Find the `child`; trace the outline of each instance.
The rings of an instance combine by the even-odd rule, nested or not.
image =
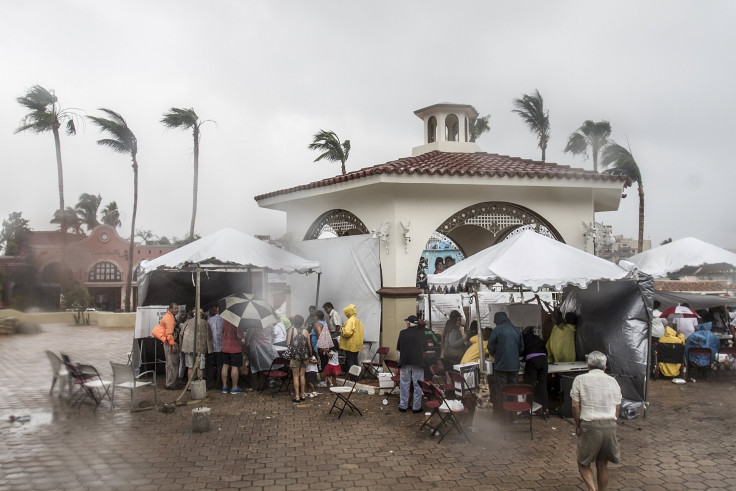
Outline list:
[[[333,348],[329,350],[328,354],[330,358],[327,365],[324,369],[324,374],[327,379],[328,387],[332,386],[336,386],[336,376],[341,374],[341,368],[339,362],[339,358],[337,349]]]
[[[307,392],[311,395],[316,392],[315,387],[315,383],[317,380],[317,376],[319,368],[318,361],[315,355],[311,356],[307,365],[305,377],[307,388],[306,392]]]

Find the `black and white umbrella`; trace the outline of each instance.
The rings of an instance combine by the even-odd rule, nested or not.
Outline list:
[[[218,303],[221,318],[244,330],[250,328],[264,328],[269,327],[278,322],[279,320],[269,302],[252,294],[246,293],[241,293],[222,298]]]

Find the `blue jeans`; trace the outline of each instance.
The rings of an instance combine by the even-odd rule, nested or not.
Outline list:
[[[400,367],[400,408],[404,409],[408,409],[408,403],[410,388],[413,384],[414,389],[413,404],[412,410],[420,410],[422,406],[422,399],[423,393],[417,381],[424,379],[424,367],[418,366],[405,365]]]

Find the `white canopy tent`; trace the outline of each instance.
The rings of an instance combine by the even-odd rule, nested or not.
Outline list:
[[[634,264],[639,270],[655,277],[665,277],[669,274],[679,271],[686,267],[695,267],[719,264],[725,264],[736,268],[736,254],[698,239],[688,237],[639,253],[626,260]]]
[[[433,287],[446,287],[472,284],[476,296],[479,284],[490,284],[501,282],[508,286],[524,287],[536,291],[544,287],[560,290],[570,285],[573,300],[566,303],[572,308],[585,310],[584,316],[579,316],[579,352],[587,352],[597,349],[607,353],[612,367],[622,374],[632,375],[637,385],[636,392],[627,396],[646,401],[650,330],[649,319],[651,313],[653,282],[651,277],[638,275],[636,271],[630,272],[617,265],[570,246],[527,230],[513,237],[477,253],[436,275],[428,275],[428,286]],[[483,350],[480,350],[480,368],[484,372]],[[596,289],[588,288],[590,283],[602,281]]]
[[[240,291],[245,282],[228,278],[233,272],[245,273],[248,285],[251,279],[250,274],[253,270],[280,273],[320,273],[320,262],[308,260],[241,232],[229,228],[225,228],[164,255],[151,261],[142,261],[138,269],[139,305],[148,305],[157,297],[156,302],[160,303],[161,295],[154,295],[154,289],[169,289],[163,294],[173,298],[185,291],[190,291],[193,286],[197,287],[197,300],[199,296],[200,279],[192,278],[192,273],[206,272],[212,290],[206,294],[206,303]]]
[[[501,282],[509,286],[522,286],[536,292],[543,286],[561,290],[568,285],[574,285],[585,289],[590,282],[597,280],[617,280],[627,276],[628,271],[615,264],[573,247],[525,229],[515,236],[468,257],[440,274],[428,276],[428,286],[448,287],[471,283],[488,283]]]

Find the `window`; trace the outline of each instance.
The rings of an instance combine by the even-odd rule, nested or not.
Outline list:
[[[427,136],[428,134],[428,144],[436,141],[437,120],[435,116],[431,116],[428,121]]]
[[[446,141],[458,141],[459,135],[459,121],[456,115],[450,113],[445,120],[445,137]]]
[[[113,263],[107,262],[99,262],[94,267],[89,273],[88,281],[97,282],[117,282],[121,281],[121,272]]]

